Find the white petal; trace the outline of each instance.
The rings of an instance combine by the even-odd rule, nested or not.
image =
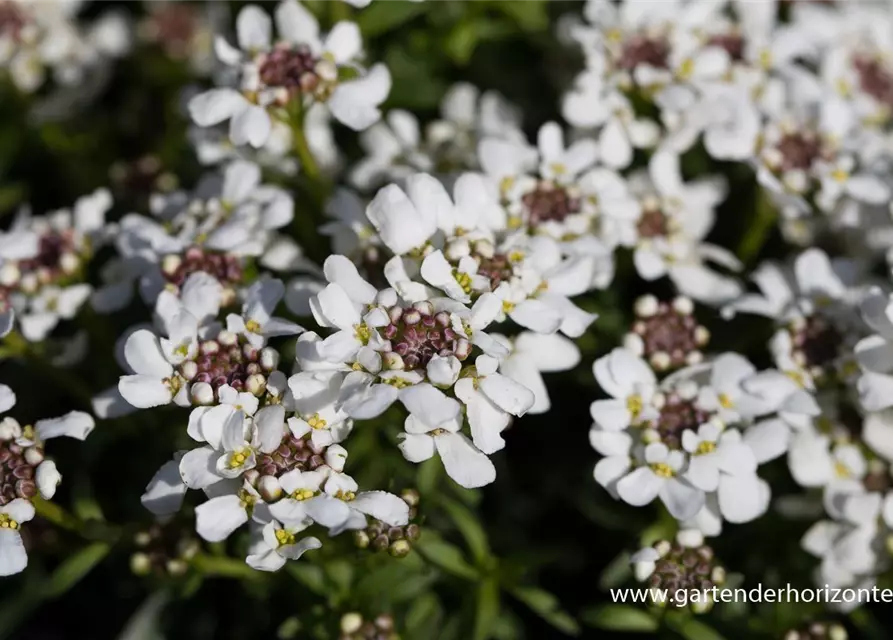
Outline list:
[[[285,565],[286,559],[274,550],[269,550],[261,553],[254,553],[247,556],[246,563],[252,568],[257,570],[270,572],[277,571]]]
[[[0,385],[0,413],[5,413],[14,406],[16,402],[16,398],[15,394],[9,386],[5,385]]]
[[[630,460],[628,456],[611,456],[601,459],[596,465],[594,471],[594,477],[598,484],[610,490],[615,490],[615,486],[618,481],[628,473],[630,466]]]
[[[378,107],[387,96],[391,88],[391,77],[387,67],[381,64],[375,64],[365,76],[355,80],[339,84],[327,103],[332,114],[337,120],[355,131],[362,131],[381,119],[381,112]]]
[[[448,475],[461,486],[467,488],[476,488],[484,486],[493,482],[496,476],[495,468],[487,456],[473,446],[463,434],[446,432],[436,437],[434,442]]]
[[[748,522],[757,518],[767,510],[769,501],[768,493],[761,485],[761,481],[757,475],[728,476],[723,476],[718,491],[718,497],[720,508],[724,518],[731,523],[739,523]]]
[[[695,516],[704,504],[705,496],[702,491],[676,477],[664,483],[660,490],[660,496],[668,511],[678,520],[687,520]]]
[[[170,388],[160,379],[154,376],[146,375],[121,376],[118,385],[118,389],[122,397],[131,405],[138,408],[149,408],[169,404],[172,400],[172,394]]]
[[[245,98],[234,89],[225,89],[221,88],[208,91],[193,97],[190,101],[188,107],[190,115],[195,123],[202,127],[208,127],[216,125],[229,119],[245,110],[249,105]]]
[[[312,51],[319,40],[319,26],[315,17],[305,7],[295,0],[284,0],[278,4],[275,13],[276,26],[279,37],[288,42],[295,44],[301,44],[310,46]]]
[[[648,467],[639,467],[618,481],[616,487],[619,496],[627,503],[634,506],[643,506],[653,501],[660,491],[665,482]]]
[[[402,389],[399,395],[400,400],[411,414],[416,416],[425,424],[431,427],[437,427],[448,421],[455,420],[460,414],[461,406],[456,400],[447,397],[444,393],[427,383],[423,383]]]
[[[415,463],[419,463],[431,458],[435,451],[435,445],[434,438],[425,434],[414,434],[408,433],[403,435],[398,445],[398,447],[406,460]]]
[[[719,471],[715,460],[711,460],[712,456],[700,455],[691,456],[688,469],[686,473],[686,477],[693,486],[706,492],[711,492],[717,489],[719,482]]]
[[[158,339],[151,331],[141,329],[131,334],[126,341],[124,352],[127,363],[135,373],[160,378],[168,377],[174,370],[165,358],[161,350]]]
[[[433,384],[448,387],[452,386],[458,378],[461,367],[459,360],[453,356],[443,357],[438,355],[434,355],[427,365],[426,370],[428,378]]]
[[[188,487],[195,489],[202,489],[221,480],[221,476],[216,473],[216,465],[219,454],[210,447],[200,447],[187,452],[180,461],[179,470],[181,478]]]
[[[538,333],[547,334],[554,333],[562,326],[562,316],[560,312],[541,301],[533,299],[528,299],[516,305],[514,309],[509,314],[512,320],[522,326]]]
[[[323,268],[326,279],[331,283],[335,283],[344,290],[350,299],[357,303],[366,304],[371,304],[374,300],[378,290],[360,276],[356,266],[346,257],[339,255],[332,255],[327,258]]]
[[[57,437],[70,437],[83,441],[95,426],[94,419],[88,413],[77,411],[71,411],[63,416],[56,418],[37,421],[34,425],[38,439],[43,441]]]
[[[270,117],[265,108],[256,105],[252,105],[234,114],[230,122],[229,136],[234,145],[240,146],[248,143],[255,148],[261,148],[269,139],[272,128],[272,123]]]
[[[246,51],[266,49],[270,46],[272,26],[272,21],[267,13],[257,5],[250,5],[243,8],[238,14],[236,24],[238,42],[241,49]]]
[[[391,526],[402,526],[407,524],[409,520],[409,508],[406,502],[396,495],[382,491],[361,492],[349,503],[350,507],[375,518]]]
[[[746,429],[743,436],[743,441],[751,448],[758,463],[762,464],[781,456],[788,448],[790,437],[790,430],[781,419],[771,419],[762,421]]]
[[[359,28],[356,23],[343,21],[334,25],[326,38],[324,45],[324,49],[331,54],[335,62],[339,64],[345,64],[351,62],[362,53],[362,37]]]
[[[54,461],[50,460],[44,460],[37,468],[35,474],[35,480],[42,499],[49,500],[54,496],[56,489],[61,482],[62,477],[58,470]]]
[[[238,495],[226,495],[213,498],[195,508],[196,532],[205,540],[211,542],[219,542],[225,540],[238,528],[248,521],[248,514]]]
[[[620,431],[625,429],[630,426],[632,416],[627,407],[625,401],[619,400],[597,400],[590,405],[590,412],[591,416],[597,425],[606,430],[615,431]]]
[[[889,410],[884,412],[872,413],[865,416],[863,423],[862,437],[866,444],[875,452],[884,458],[889,461],[893,461],[893,414]]]
[[[187,489],[179,473],[179,461],[175,459],[163,464],[150,481],[141,497],[141,504],[153,514],[157,516],[171,515],[179,511]]]
[[[341,525],[350,515],[350,509],[344,502],[336,498],[324,495],[321,495],[306,501],[306,514],[317,523],[327,527],[335,527]]]
[[[533,404],[535,399],[533,392],[506,376],[497,374],[484,377],[479,380],[479,388],[494,404],[504,411],[519,417],[524,415]]]
[[[4,529],[0,529],[0,576],[9,576],[20,572],[24,570],[28,563],[27,555],[21,535],[18,530]]]

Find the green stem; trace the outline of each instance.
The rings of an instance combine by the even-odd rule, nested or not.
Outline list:
[[[226,557],[215,556],[211,556],[204,554],[199,554],[192,559],[192,566],[202,574],[208,576],[216,576],[242,579],[257,580],[259,576],[258,572],[248,566],[245,562]]]
[[[737,253],[739,259],[746,264],[752,261],[760,252],[777,220],[777,210],[764,190],[759,187],[756,198],[755,215],[750,225],[738,246]]]
[[[32,501],[34,507],[37,515],[61,528],[80,533],[83,527],[82,522],[76,517],[57,504],[49,502],[39,497],[35,497]]]

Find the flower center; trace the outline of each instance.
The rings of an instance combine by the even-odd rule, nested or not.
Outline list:
[[[215,392],[225,383],[238,391],[247,391],[249,377],[257,375],[264,376],[269,372],[262,363],[260,350],[246,342],[242,342],[243,338],[222,330],[217,338],[201,341],[198,347],[198,354],[194,360],[187,361],[179,366],[178,372],[182,378],[192,383],[204,382],[210,384]]]
[[[296,541],[295,535],[283,529],[277,529],[275,532],[275,536],[279,546],[293,545]]]
[[[293,469],[297,469],[302,472],[314,470],[325,464],[323,453],[326,448],[316,446],[308,436],[298,438],[289,433],[283,439],[279,447],[271,453],[259,454],[256,466],[259,473],[263,476],[279,477]]]
[[[655,310],[649,309],[649,315],[639,314],[632,327],[632,333],[641,339],[643,357],[649,360],[657,370],[666,370],[679,367],[701,359],[700,348],[706,345],[709,339],[709,334],[705,328],[700,325],[692,313],[681,313],[675,305],[660,300]]]
[[[186,279],[194,273],[203,272],[212,276],[227,289],[233,289],[242,282],[244,276],[242,263],[239,258],[227,254],[211,252],[196,246],[185,249],[183,255],[171,254],[165,257],[161,262],[162,273],[165,280],[176,287],[182,286]]]
[[[823,151],[821,139],[814,131],[796,131],[783,135],[776,147],[781,159],[780,170],[785,171],[800,170],[807,171],[813,166],[814,162],[823,156]]]
[[[147,38],[162,46],[166,53],[173,57],[186,57],[190,52],[191,46],[199,27],[199,21],[195,7],[187,3],[178,4],[172,3],[165,3],[160,6],[154,6],[146,23]]]
[[[307,488],[298,489],[292,493],[290,497],[294,500],[299,501],[304,501],[312,498],[317,495],[317,492]]]
[[[529,224],[534,227],[547,221],[562,222],[570,215],[579,212],[581,208],[581,199],[569,193],[568,189],[548,181],[541,181],[534,190],[527,193],[522,197],[522,201],[527,211]]]
[[[262,83],[268,87],[275,88],[284,88],[290,91],[312,92],[319,82],[319,76],[316,71],[317,59],[306,45],[283,45],[266,54],[262,54],[258,60],[259,76]]]
[[[510,280],[514,274],[514,269],[513,262],[509,255],[501,253],[496,253],[489,257],[478,257],[478,273],[490,279],[491,290],[495,290],[502,282]]]
[[[631,415],[633,420],[634,420],[641,414],[644,404],[642,397],[636,394],[637,395],[632,395],[627,398],[626,403],[627,408]]]
[[[667,593],[674,593],[681,589],[687,591],[710,591],[714,585],[712,578],[715,566],[715,560],[713,551],[710,547],[702,546],[695,548],[684,547],[675,543],[666,554],[658,560],[649,581],[651,587],[670,590]]]
[[[662,478],[668,478],[673,477],[675,473],[672,467],[666,463],[653,463],[649,465],[655,474]]]
[[[412,370],[426,367],[435,354],[444,357],[452,355],[463,361],[471,353],[471,345],[465,336],[456,333],[452,328],[449,314],[445,312],[434,313],[429,305],[419,305],[425,307],[420,310],[417,306],[406,308],[398,306],[392,307],[387,311],[392,322],[381,330],[381,335],[391,343],[391,351],[401,359],[392,358],[388,368]]]
[[[0,513],[0,528],[9,529],[19,529],[19,523],[11,518],[8,514]]]
[[[316,429],[324,429],[327,425],[327,421],[321,418],[318,413],[314,413],[314,414],[305,420],[311,428]]]
[[[232,452],[230,456],[229,466],[232,470],[243,466],[250,456],[251,450],[247,448],[243,447]]]
[[[716,443],[708,441],[701,441],[695,450],[695,455],[704,455],[712,453],[716,450]]]
[[[670,49],[669,44],[665,38],[641,34],[633,36],[623,43],[617,63],[618,67],[627,71],[632,71],[640,65],[647,65],[652,67],[664,69],[668,68],[668,60]]]
[[[793,350],[792,356],[795,362],[808,370],[812,376],[818,378],[833,372],[834,367],[840,355],[843,342],[843,336],[835,327],[822,317],[816,315],[808,318],[802,323],[797,323],[789,329],[791,335]]]
[[[706,42],[710,46],[715,46],[725,50],[733,61],[740,62],[744,60],[744,52],[745,42],[743,37],[740,33],[732,32],[714,35]]]
[[[29,18],[16,0],[7,0],[0,3],[0,34],[11,39],[16,42],[20,42],[22,30],[30,23]]]
[[[879,102],[893,109],[893,73],[878,57],[862,55],[855,58],[853,65],[858,76],[861,89]]]
[[[675,391],[667,394],[664,404],[661,408],[659,416],[651,426],[658,432],[662,442],[672,449],[678,449],[681,445],[681,436],[687,430],[697,430],[698,427],[709,419],[709,414],[696,406],[693,400],[682,399]]]
[[[647,239],[666,236],[669,232],[669,220],[665,213],[659,208],[653,208],[649,207],[644,209],[637,223],[637,231],[640,238]]]
[[[29,500],[37,495],[37,487],[34,481],[35,471],[37,467],[43,459],[43,449],[39,446],[24,447],[11,440],[0,443],[0,505],[4,505],[17,498]]]

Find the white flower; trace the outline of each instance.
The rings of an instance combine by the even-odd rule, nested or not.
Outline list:
[[[405,458],[411,462],[417,463],[430,459],[436,452],[440,457],[449,476],[461,486],[468,488],[475,488],[487,485],[494,481],[496,476],[495,468],[487,456],[475,447],[464,434],[460,432],[462,424],[461,417],[452,418],[434,426],[425,423],[418,415],[411,414],[406,418],[405,425],[406,433],[399,436],[401,440],[399,447]]]
[[[498,360],[486,355],[480,355],[475,362],[475,372],[473,377],[459,378],[454,387],[456,397],[466,405],[466,412],[475,446],[486,454],[491,454],[503,448],[505,443],[500,434],[510,424],[512,416],[521,417],[534,405],[535,397],[532,391],[508,377],[497,373]]]
[[[284,493],[283,498],[269,506],[273,517],[288,524],[297,524],[310,520],[329,528],[337,527],[345,522],[351,514],[345,502],[322,491],[322,485],[328,477],[322,470],[302,472],[296,468],[279,477],[279,483]]]
[[[614,399],[594,401],[590,407],[591,416],[597,425],[603,429],[615,431],[623,430],[634,424],[644,423],[656,416],[657,411],[652,404],[657,388],[657,378],[646,362],[626,349],[618,348],[594,362],[593,372],[600,387]]]
[[[409,505],[401,498],[393,494],[383,491],[368,491],[358,492],[358,485],[353,478],[343,473],[331,471],[325,483],[324,489],[327,494],[344,503],[349,509],[348,518],[339,526],[333,527],[330,531],[330,535],[335,535],[348,528],[352,529],[363,528],[366,524],[366,516],[370,516],[389,526],[403,526],[409,523]]]
[[[249,550],[249,554],[246,560],[247,564],[255,569],[263,571],[277,571],[289,560],[297,560],[308,550],[321,548],[321,543],[316,537],[308,537],[301,539],[296,539],[296,534],[306,529],[309,523],[285,525],[273,520],[263,526],[260,537],[256,537]]]
[[[397,255],[405,254],[422,248],[428,241],[438,228],[438,221],[452,215],[453,203],[443,185],[428,174],[414,174],[406,180],[404,189],[392,184],[381,189],[367,207],[366,215],[379,234],[383,243]]]
[[[282,336],[295,335],[305,331],[301,326],[289,321],[272,315],[285,293],[284,285],[281,280],[273,279],[265,279],[257,282],[249,288],[242,309],[242,315],[232,314],[227,315],[227,330],[245,336],[249,343],[259,348],[264,346],[268,338]]]
[[[567,371],[574,368],[580,362],[580,353],[574,342],[556,334],[539,334],[531,332],[522,332],[511,343],[512,350],[509,356],[500,362],[499,368],[502,373],[534,392],[535,400],[528,413],[533,414],[545,413],[552,407],[546,386],[541,374],[545,372]]]
[[[645,449],[645,464],[633,470],[618,481],[616,487],[619,497],[633,506],[644,506],[659,496],[671,515],[680,520],[685,520],[694,516],[704,504],[704,493],[693,486],[680,475],[686,458],[681,451],[671,451],[663,443],[651,443]]]
[[[279,117],[277,109],[297,99],[307,108],[314,102],[325,103],[335,119],[356,130],[366,129],[380,118],[379,106],[390,91],[391,79],[386,67],[377,65],[366,71],[355,64],[362,52],[361,36],[356,23],[339,22],[323,40],[320,36],[318,24],[314,16],[295,0],[285,0],[276,7],[275,16],[278,40],[272,43],[272,20],[259,6],[251,5],[241,9],[237,19],[238,50],[221,38],[214,43],[217,56],[222,62],[239,70],[240,88],[215,88],[190,100],[189,109],[193,119],[199,126],[211,126],[230,121],[230,138],[235,145],[249,144],[259,148],[268,140],[272,127],[271,117]],[[339,70],[346,67],[357,68],[360,73],[352,80],[339,79]]]
[[[861,340],[855,347],[855,356],[863,370],[858,382],[860,400],[864,408],[869,411],[877,411],[893,405],[893,335],[893,306],[889,297],[876,290],[872,290],[866,296],[861,306],[862,316],[871,329],[877,333]]]
[[[26,550],[20,532],[21,524],[30,520],[35,516],[35,510],[31,503],[21,498],[17,498],[0,507],[0,575],[6,576],[21,572],[26,568],[28,561]]]
[[[269,521],[270,517],[258,518],[258,513],[262,504],[259,494],[251,484],[246,481],[240,486],[232,487],[233,491],[214,496],[195,508],[196,526],[196,532],[205,540],[212,542],[219,542],[228,538],[230,534],[254,517],[255,521],[263,524]],[[268,515],[268,511],[263,511],[264,515]]]

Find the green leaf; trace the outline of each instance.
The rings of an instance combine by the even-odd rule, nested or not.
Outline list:
[[[169,593],[165,591],[158,591],[147,598],[144,602],[130,618],[117,640],[163,640],[164,637],[160,629],[160,615],[170,599]]]
[[[455,576],[470,580],[476,580],[479,576],[477,570],[467,562],[461,550],[454,545],[443,540],[431,531],[426,531],[424,535],[415,543],[415,547],[428,562]]]
[[[517,587],[511,590],[511,594],[530,608],[551,625],[569,635],[578,635],[580,631],[579,625],[573,617],[560,608],[558,598],[545,590],[534,587]]]
[[[432,593],[425,593],[415,599],[412,605],[407,612],[404,619],[404,623],[408,638],[430,638],[434,637],[435,632],[440,626],[443,615],[443,609],[437,597]]]
[[[398,561],[387,557],[385,565],[364,573],[352,593],[352,597],[359,601],[370,602],[382,599],[391,604],[409,601],[424,593],[427,588],[437,577],[437,572],[424,563],[418,554],[412,554],[406,558]]]
[[[500,600],[499,586],[497,580],[489,579],[482,582],[479,586],[477,591],[473,640],[486,640],[491,637],[492,630],[495,620],[499,617]]]
[[[484,41],[494,40],[512,35],[514,31],[512,26],[503,22],[478,18],[471,20],[466,20],[454,26],[447,36],[444,45],[445,51],[454,62],[459,65],[466,65],[471,59],[478,44]]]
[[[472,555],[480,566],[491,554],[486,534],[475,515],[463,505],[456,501],[445,498],[441,500],[441,504],[463,537]]]
[[[630,561],[630,554],[627,552],[623,552],[613,559],[603,571],[599,580],[599,589],[606,590],[616,587],[629,579],[632,575],[632,569]]]
[[[419,465],[416,480],[416,485],[421,496],[426,497],[435,493],[438,481],[441,476],[442,464],[436,455],[435,456]]]
[[[323,570],[320,566],[306,562],[291,562],[286,564],[286,570],[297,580],[314,593],[321,595],[325,595],[327,591],[326,579]]]
[[[724,637],[711,627],[688,614],[677,615],[679,616],[668,615],[665,619],[668,625],[687,640],[725,640]]]
[[[529,31],[539,31],[547,28],[549,23],[549,19],[545,2],[538,0],[528,0],[521,2],[514,0],[501,0],[493,3],[493,7],[506,15],[514,21],[522,30]]]
[[[349,592],[353,579],[353,567],[349,561],[341,559],[331,561],[326,563],[324,569],[326,575],[328,579],[337,589],[340,594],[344,595]]]
[[[85,547],[75,554],[67,558],[52,574],[44,589],[43,594],[45,598],[55,598],[61,596],[73,587],[104,559],[111,549],[111,545],[104,542],[98,542]]]
[[[429,8],[429,3],[421,2],[407,2],[380,2],[374,3],[360,13],[356,20],[364,36],[368,38],[386,33],[425,13]]]
[[[609,604],[596,607],[584,611],[581,616],[582,620],[587,624],[594,627],[606,630],[634,632],[649,632],[657,630],[659,626],[658,621],[649,611],[626,605]]]

